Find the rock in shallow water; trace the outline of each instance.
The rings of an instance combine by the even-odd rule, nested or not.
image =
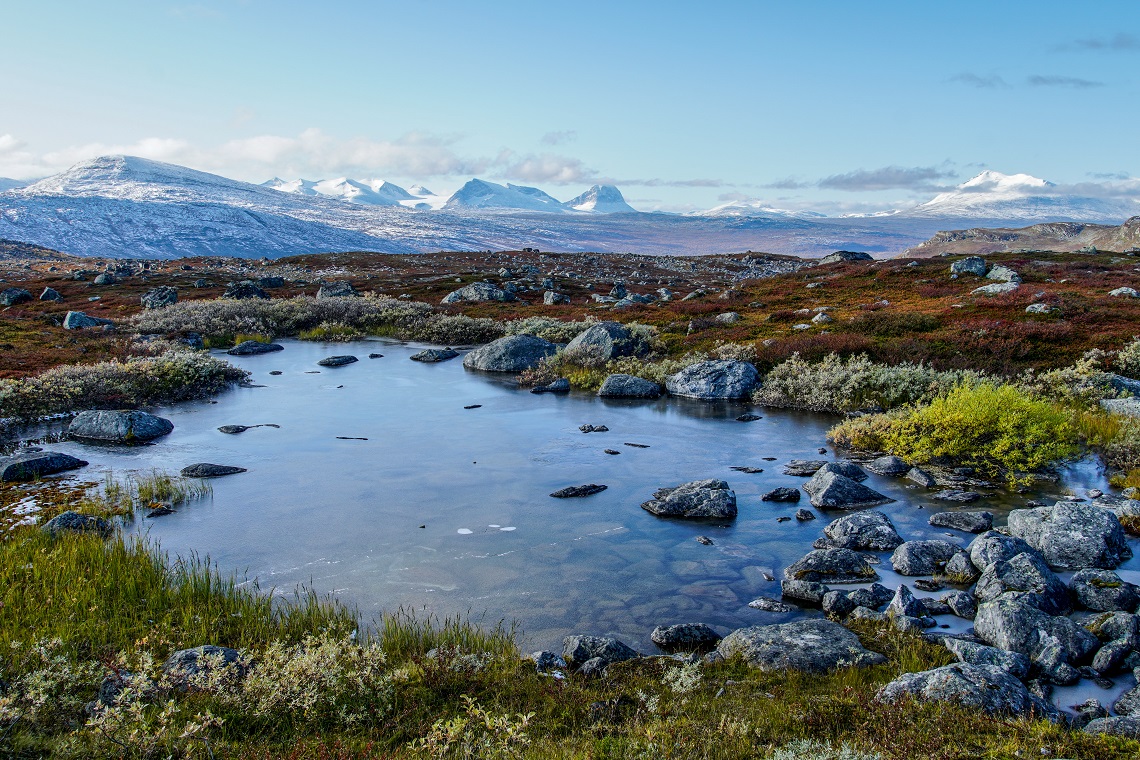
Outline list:
[[[885,657],[864,648],[857,635],[837,623],[820,619],[809,619],[788,623],[746,628],[733,631],[718,644],[717,652],[726,659],[739,654],[750,666],[763,670],[783,670],[790,669],[811,673],[822,673],[841,667],[855,667],[885,663]]]
[[[957,553],[963,551],[960,547],[943,540],[924,540],[906,542],[898,546],[894,551],[891,558],[892,567],[900,574],[910,576],[931,575],[944,569],[948,561]]]
[[[530,335],[514,335],[495,340],[470,352],[464,357],[463,366],[469,369],[492,372],[519,372],[536,367],[542,359],[553,355],[558,349],[553,343]]]
[[[0,482],[24,482],[33,480],[40,477],[87,466],[88,462],[66,454],[54,452],[20,453],[14,456],[0,459]]]
[[[1050,507],[1016,510],[1009,513],[1008,524],[1010,535],[1022,539],[1038,551],[1052,568],[1076,570],[1087,568],[1113,569],[1133,555],[1117,516],[1108,509],[1089,504],[1061,501]]]
[[[851,510],[871,507],[893,502],[894,500],[845,476],[829,470],[820,469],[804,487],[811,497],[811,503],[818,508]]]
[[[734,519],[737,514],[736,496],[725,481],[712,479],[686,483],[676,487],[660,489],[654,493],[654,499],[643,503],[642,508],[657,516],[687,518]]]
[[[993,521],[993,513],[987,512],[960,511],[962,512],[942,512],[932,515],[928,521],[931,526],[940,527],[945,527],[972,533],[981,533],[992,529]]]
[[[206,463],[198,463],[186,467],[181,470],[180,474],[184,477],[204,478],[217,477],[247,472],[247,468]]]
[[[887,551],[892,550],[904,542],[885,513],[875,511],[869,511],[843,516],[825,526],[824,532],[833,547],[856,550]]]
[[[130,444],[146,442],[168,434],[174,429],[174,425],[167,419],[136,410],[102,411],[84,411],[71,420],[67,430],[67,436],[76,440]]]
[[[607,489],[607,485],[591,484],[572,486],[560,489],[549,495],[556,498],[574,498],[587,496],[602,492]]]
[[[816,550],[811,551],[784,570],[784,575],[787,580],[806,581],[820,583],[859,583],[879,580],[879,576],[862,555],[848,549],[837,548]]]
[[[457,357],[459,353],[451,349],[425,349],[409,357],[411,360],[426,363],[436,363],[445,361]]]
[[[1038,555],[1023,552],[1009,560],[1003,560],[990,565],[982,574],[978,581],[974,592],[980,603],[990,601],[1006,593],[1015,592],[1028,602],[1050,615],[1060,615],[1068,613],[1071,608],[1069,592],[1065,585],[1051,570]]]
[[[341,367],[358,361],[357,356],[347,355],[339,355],[337,356],[328,357],[318,361],[317,364],[324,367]]]
[[[717,360],[701,362],[690,366],[667,379],[666,387],[669,393],[676,396],[710,400],[715,399],[735,399],[748,397],[759,383],[759,374],[752,364],[740,361]]]
[[[762,501],[783,502],[797,502],[801,499],[801,494],[799,490],[793,488],[781,487],[768,492],[762,497]]]
[[[1055,644],[1063,648],[1070,663],[1078,663],[1088,658],[1099,645],[1097,638],[1068,618],[1050,616],[1027,601],[1010,594],[980,605],[974,624],[976,635],[986,643],[1002,649],[1027,655],[1032,659],[1038,659],[1047,648]]]
[[[612,374],[606,378],[598,392],[598,396],[614,398],[658,398],[661,393],[661,388],[657,383],[628,374]]]
[[[264,354],[284,350],[284,346],[274,343],[267,343],[255,340],[248,340],[236,345],[227,351],[227,354],[236,356],[255,355]]]

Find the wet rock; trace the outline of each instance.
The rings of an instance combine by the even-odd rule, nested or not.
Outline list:
[[[1092,654],[1099,645],[1097,638],[1068,618],[1050,616],[1025,599],[1009,594],[981,604],[974,620],[974,628],[978,637],[987,644],[1009,651],[1025,654],[1036,661],[1047,649],[1055,644],[1063,648],[1070,663],[1079,663]]]
[[[837,519],[825,526],[824,532],[833,547],[864,551],[891,551],[904,542],[885,513],[874,511],[867,511],[844,516]]]
[[[753,467],[749,466],[733,466],[729,469],[740,472],[748,474],[757,474],[765,471],[761,468]]]
[[[590,660],[598,659],[603,666],[618,662],[634,659],[639,656],[637,652],[620,641],[612,637],[601,637],[585,635],[567,636],[563,641],[563,659],[573,667],[579,667]]]
[[[147,512],[146,518],[151,519],[176,513],[174,509],[166,505],[162,505]]]
[[[40,301],[60,302],[63,301],[62,295],[54,289],[46,286],[39,298]]]
[[[500,288],[488,282],[476,282],[463,287],[450,293],[442,299],[441,304],[448,304],[468,302],[489,302],[493,301],[506,302],[515,300],[515,296],[511,293]]]
[[[1133,555],[1117,516],[1110,510],[1090,504],[1062,501],[1051,507],[1015,510],[1009,514],[1008,527],[1011,535],[1023,539],[1041,553],[1046,562],[1055,569],[1114,568]]]
[[[760,597],[748,603],[748,607],[774,613],[788,613],[797,611],[797,607],[766,597]]]
[[[222,298],[243,300],[248,299],[261,299],[266,300],[270,298],[269,294],[267,293],[253,281],[246,280],[230,284],[223,293]]]
[[[829,470],[822,468],[802,487],[809,493],[811,502],[817,508],[850,510],[865,508],[893,502],[894,500],[845,476]]]
[[[987,265],[982,257],[970,256],[952,263],[950,272],[954,274],[971,274],[980,277],[985,277]]]
[[[176,651],[167,659],[162,668],[169,681],[176,689],[183,690],[190,688],[195,678],[210,675],[216,670],[221,669],[239,679],[243,677],[247,671],[247,666],[238,651],[231,648],[213,645],[205,645],[198,647]]]
[[[873,583],[870,587],[866,588],[855,589],[847,594],[848,598],[858,607],[865,607],[876,611],[894,598],[894,593],[879,583]]]
[[[79,311],[68,311],[63,322],[63,328],[69,330],[86,329],[110,325],[114,324],[109,320],[93,317]]]
[[[964,503],[971,503],[981,498],[981,494],[972,491],[952,490],[944,490],[934,494],[930,497],[937,500]]]
[[[359,293],[349,282],[343,281],[335,281],[323,284],[318,290],[316,296],[319,299],[353,297],[358,297]]]
[[[224,425],[218,428],[219,431],[226,434],[239,434],[249,429],[249,426],[237,425]]]
[[[19,453],[11,457],[0,458],[0,482],[26,482],[42,477],[87,466],[88,462],[66,454],[54,452]]]
[[[599,493],[607,489],[607,485],[593,484],[585,484],[587,485],[573,486],[560,489],[549,495],[555,498],[576,498],[583,497]]]
[[[928,521],[931,526],[944,527],[971,533],[981,533],[992,529],[993,521],[993,514],[985,511],[963,511],[959,512],[942,512],[932,515]]]
[[[1005,593],[1020,592],[1019,596],[1048,614],[1059,615],[1068,613],[1071,609],[1069,593],[1065,585],[1050,569],[1041,558],[1033,554],[1023,553],[1010,559],[997,562],[991,565],[982,573],[974,592],[980,602],[986,602],[997,598]]]
[[[830,590],[825,584],[818,582],[785,578],[781,583],[781,592],[783,597],[819,606],[822,602],[823,596]]]
[[[236,356],[257,355],[275,352],[284,350],[284,346],[274,343],[267,343],[255,340],[247,340],[236,345],[228,350],[227,354]]]
[[[763,417],[753,414],[749,413],[747,414],[743,414],[735,418],[735,421],[742,422],[751,422],[760,420]]]
[[[876,696],[879,701],[894,702],[904,698],[953,703],[994,716],[1041,717],[1058,717],[1056,709],[1039,698],[1029,693],[1020,681],[1003,670],[994,666],[958,663],[918,673],[906,673],[882,688]]]
[[[799,490],[793,488],[781,487],[768,492],[762,497],[762,501],[781,502],[797,502],[801,499],[801,494]]]
[[[206,478],[219,477],[247,472],[247,468],[206,463],[197,463],[183,468],[180,473],[183,477]]]
[[[316,363],[324,367],[341,367],[358,361],[357,357],[350,355],[340,355],[323,358]]]
[[[686,483],[676,487],[660,489],[654,493],[654,498],[642,504],[642,508],[656,516],[698,519],[706,518],[717,519],[734,519],[737,514],[736,496],[725,481],[712,479]]]
[[[746,628],[733,631],[718,644],[717,651],[726,659],[739,655],[751,666],[763,670],[795,670],[811,673],[824,673],[840,667],[855,667],[880,664],[886,661],[883,656],[865,649],[855,634],[837,623],[819,619],[808,619],[788,623]]]
[[[972,619],[976,616],[977,610],[977,605],[976,598],[969,591],[955,590],[941,597],[941,601],[945,602],[949,607],[954,615],[966,619]]]
[[[651,632],[651,641],[663,650],[668,652],[685,651],[689,652],[698,651],[706,651],[715,647],[722,637],[706,624],[700,623],[691,623],[666,626],[658,626]]]
[[[425,349],[409,357],[411,360],[426,363],[436,363],[445,361],[460,356],[458,352],[451,349]]]
[[[551,356],[557,351],[557,347],[548,341],[529,335],[514,335],[498,339],[468,353],[463,360],[464,368],[492,372],[519,372],[536,367],[545,358]]]
[[[584,424],[584,425],[579,426],[579,430],[583,433],[608,432],[609,430],[607,426],[603,425]]]
[[[1112,570],[1085,569],[1073,574],[1068,586],[1079,607],[1095,611],[1134,611],[1140,604],[1140,598],[1136,586],[1125,582]]]
[[[169,420],[136,410],[106,411],[83,411],[70,421],[67,431],[67,437],[77,440],[129,444],[147,442],[168,434],[175,428]]]
[[[569,393],[571,388],[568,378],[559,378],[545,386],[536,387],[531,389],[531,394],[542,394],[546,393],[559,394]]]
[[[942,644],[963,663],[978,666],[984,665],[998,668],[1023,681],[1029,675],[1030,661],[1026,655],[1007,651],[994,647],[948,636],[941,640]]]
[[[867,464],[867,469],[877,474],[885,476],[899,476],[906,475],[912,468],[901,458],[891,455],[878,458]]]
[[[598,392],[598,396],[616,398],[658,398],[661,394],[661,386],[654,382],[627,374],[612,374],[606,378]]]
[[[809,477],[814,475],[825,465],[829,463],[825,460],[801,460],[795,459],[790,461],[784,467],[784,474],[797,477]]]
[[[28,291],[21,288],[10,287],[0,291],[0,306],[8,307],[32,301],[34,296]]]
[[[795,518],[797,521],[804,522],[816,519],[815,515],[809,510],[802,508],[798,508],[795,514]]]
[[[570,355],[580,352],[587,352],[592,356],[607,360],[628,356],[641,356],[648,353],[649,347],[645,340],[634,334],[630,329],[619,323],[610,321],[605,321],[593,324],[569,342],[565,350]]]
[[[41,526],[41,530],[50,535],[55,536],[65,533],[93,533],[105,538],[110,536],[114,530],[112,523],[105,519],[89,515],[83,515],[71,510],[62,513]]]
[[[696,537],[695,541],[703,545],[714,545],[714,541],[710,538],[706,536],[701,535]]]
[[[972,564],[980,570],[984,570],[996,562],[1011,559],[1021,553],[1037,554],[1036,550],[1022,539],[1008,536],[996,531],[987,531],[974,539],[967,548]]]
[[[710,400],[715,399],[747,398],[760,382],[758,373],[752,364],[740,361],[715,360],[697,363],[686,368],[667,379],[666,387],[669,393],[676,396]]]
[[[140,301],[144,309],[157,309],[166,307],[172,305],[177,302],[178,298],[176,289],[169,286],[162,286],[148,291],[141,296]]]
[[[813,550],[783,570],[787,580],[799,580],[823,583],[856,583],[880,580],[879,576],[862,555],[848,549],[831,549]]]
[[[918,468],[912,468],[905,474],[905,478],[925,488],[931,488],[937,485],[935,478],[928,473]]]
[[[1109,716],[1109,711],[1097,700],[1091,698],[1080,704],[1071,706],[1077,715],[1070,718],[1070,726],[1074,729],[1082,729],[1093,720]]]
[[[894,570],[900,574],[909,576],[930,575],[941,572],[945,569],[946,563],[957,553],[962,551],[959,547],[949,542],[940,540],[907,541],[897,547],[892,554],[891,563]]]

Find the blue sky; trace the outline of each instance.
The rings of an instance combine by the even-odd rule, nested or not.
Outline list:
[[[70,3],[6,0],[0,39],[0,176],[39,177],[100,153],[128,152],[247,179],[375,176],[449,192],[471,176],[540,186],[565,199],[597,181],[616,181],[637,208],[704,208],[737,196],[763,198],[777,205],[857,210],[914,203],[985,168],[1034,174],[1062,184],[1109,181],[1140,175],[1136,135],[1140,114],[1140,17],[1134,2],[796,2],[474,2],[432,1],[308,2],[230,0]]]

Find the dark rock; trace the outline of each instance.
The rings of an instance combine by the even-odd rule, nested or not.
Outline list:
[[[213,671],[222,668],[229,676],[240,679],[246,674],[248,667],[238,651],[231,648],[212,645],[206,645],[174,652],[163,665],[163,672],[174,687],[179,690],[185,690],[191,687],[193,679],[209,675],[214,678]]]
[[[684,651],[706,651],[715,647],[722,637],[706,624],[700,623],[691,623],[666,626],[658,626],[651,632],[651,640],[659,647],[667,652]]]
[[[735,421],[742,422],[751,422],[760,420],[762,417],[758,415],[752,414],[743,414],[735,418]]]
[[[350,355],[339,355],[325,358],[317,362],[318,366],[329,367],[341,367],[358,361],[357,357]]]
[[[82,312],[76,311],[68,311],[63,322],[63,329],[70,330],[85,329],[106,326],[114,323],[110,320],[92,317]]]
[[[62,295],[54,289],[46,286],[39,298],[40,301],[46,301],[59,302],[63,301]]]
[[[566,378],[559,378],[546,386],[536,387],[531,389],[531,393],[536,394],[551,393],[555,394],[570,393],[570,381]]]
[[[962,662],[978,666],[985,665],[999,668],[1016,678],[1023,680],[1029,676],[1030,660],[1026,655],[1005,650],[953,637],[944,637],[941,643]]]
[[[758,474],[765,471],[761,468],[754,467],[748,466],[733,466],[729,469],[736,471],[748,474]]]
[[[661,393],[661,388],[657,383],[634,376],[625,374],[613,374],[606,378],[598,392],[600,397],[635,398],[657,398]]]
[[[785,578],[781,583],[781,592],[783,597],[816,605],[820,605],[825,594],[830,590],[825,584],[813,581],[799,580]]]
[[[905,698],[953,703],[994,716],[1041,717],[1058,717],[1056,709],[1036,696],[1030,694],[1019,680],[998,667],[958,663],[918,673],[906,673],[886,685],[878,692],[877,699],[884,702],[894,702]]]
[[[937,485],[935,478],[928,473],[918,468],[911,468],[905,475],[906,479],[916,483],[921,486],[927,488],[931,488]]]
[[[800,580],[816,582],[845,583],[859,583],[879,580],[879,576],[862,555],[848,549],[831,549],[813,550],[784,570],[784,577],[789,580]]]
[[[604,658],[600,657],[594,657],[582,663],[576,672],[581,676],[587,678],[597,678],[602,676],[608,664]],[[593,703],[592,707],[595,705],[602,703]]]
[[[567,487],[557,490],[549,495],[556,498],[574,498],[587,496],[602,492],[607,489],[607,485],[591,484]]]
[[[519,372],[536,367],[545,358],[553,355],[558,350],[554,344],[531,335],[514,335],[498,339],[468,353],[464,358],[463,363],[465,368],[493,372]]]
[[[811,497],[811,503],[818,508],[851,510],[870,507],[893,502],[894,500],[855,481],[848,477],[821,469],[804,487]]]
[[[768,492],[762,497],[762,501],[783,502],[799,502],[801,494],[798,489],[782,487]]]
[[[976,616],[977,608],[977,603],[975,598],[969,591],[956,590],[945,595],[940,599],[949,606],[953,614],[964,619],[972,619]]]
[[[1140,717],[1140,682],[1137,685],[1122,695],[1113,706],[1113,710],[1119,715],[1124,716],[1136,716]]]
[[[425,349],[411,356],[410,360],[427,363],[433,363],[442,362],[459,356],[458,352],[451,349]]]
[[[645,340],[636,335],[628,327],[610,320],[593,324],[570,341],[565,350],[570,356],[584,352],[597,359],[606,360],[629,356],[642,356],[648,353],[649,347]]]
[[[383,358],[383,354],[377,353],[369,353],[367,358],[372,359]]]
[[[175,510],[169,506],[163,505],[149,511],[145,516],[149,519],[170,515],[175,513]]]
[[[588,661],[597,658],[605,665],[637,658],[637,652],[615,638],[583,635],[567,636],[563,641],[563,659],[573,667],[582,665]]]
[[[725,481],[709,479],[687,483],[677,487],[660,489],[654,493],[654,499],[641,504],[642,508],[657,516],[666,517],[732,519],[737,515],[736,496]]]
[[[844,460],[835,462],[827,462],[818,469],[815,475],[828,472],[838,474],[860,483],[866,480],[868,476],[866,472],[854,462]],[[821,453],[825,453],[827,449],[820,449]]]
[[[912,468],[901,458],[891,455],[878,458],[867,464],[867,469],[877,474],[885,476],[899,476],[906,475]]]
[[[604,449],[604,453],[608,454],[609,455],[620,455],[621,452],[613,449]]]
[[[599,425],[586,424],[579,426],[579,430],[583,433],[608,432],[609,428],[604,425]]]
[[[225,425],[218,428],[219,431],[226,434],[238,434],[250,429],[249,426],[237,425]]]
[[[891,558],[892,567],[900,574],[909,576],[928,575],[941,572],[949,561],[956,553],[961,552],[961,548],[949,542],[940,540],[923,540],[906,542],[898,546],[894,551]]]
[[[323,284],[318,290],[316,296],[317,299],[354,297],[358,297],[359,293],[348,281],[335,281]]]
[[[1093,720],[1109,716],[1109,711],[1097,700],[1091,698],[1080,704],[1071,706],[1077,715],[1071,717],[1070,724],[1071,728],[1076,729],[1082,729]]]
[[[829,462],[825,460],[791,460],[784,468],[784,474],[797,477],[810,477],[817,473],[819,469]]]
[[[873,583],[870,587],[853,590],[846,595],[857,607],[861,606],[873,610],[877,610],[882,607],[893,599],[894,595],[890,590],[878,583]]]
[[[80,514],[70,510],[64,512],[50,520],[41,527],[42,531],[54,536],[64,533],[93,533],[105,538],[110,536],[114,530],[112,523],[105,519],[93,516]]]
[[[531,654],[529,657],[535,664],[537,672],[544,673],[567,668],[567,664],[563,658],[556,653],[544,650]]]
[[[795,519],[799,521],[804,522],[816,519],[815,515],[809,510],[802,508],[798,508],[795,514]]]
[[[1009,514],[1008,523],[1010,534],[1023,539],[1041,553],[1046,562],[1055,569],[1114,568],[1133,556],[1124,532],[1116,515],[1110,510],[1094,505],[1062,501],[1051,507],[1015,510]]]
[[[962,585],[968,585],[973,583],[979,578],[981,574],[971,561],[969,555],[964,552],[955,554],[946,564],[943,574],[949,582]]]
[[[963,503],[970,503],[981,499],[981,494],[972,491],[952,490],[944,490],[933,494],[930,498],[942,501],[947,501]]]
[[[1005,650],[1024,654],[1036,660],[1055,642],[1065,650],[1071,663],[1078,663],[1090,656],[1099,645],[1097,638],[1068,618],[1051,616],[1039,609],[1027,600],[1021,599],[1012,593],[980,605],[974,621],[974,628],[978,637],[986,643]]]
[[[1073,575],[1068,585],[1078,606],[1092,611],[1134,611],[1140,604],[1140,597],[1135,586],[1125,582],[1114,572],[1110,570],[1085,569],[1079,571]]]
[[[257,355],[275,352],[284,350],[284,346],[274,343],[266,343],[255,340],[247,340],[236,345],[227,351],[227,354],[236,356]]]
[[[928,592],[934,592],[942,590],[943,586],[941,583],[932,579],[919,578],[913,582],[915,587],[920,590]],[[944,613],[936,613],[940,615]]]
[[[1056,576],[1039,556],[1024,552],[1010,559],[992,564],[982,573],[974,592],[980,603],[990,601],[1006,593],[1019,592],[1020,597],[1050,615],[1060,615],[1068,613],[1071,608],[1069,593],[1064,583]]]
[[[67,436],[78,440],[129,444],[146,442],[168,434],[175,428],[169,420],[136,410],[106,411],[83,411],[70,421],[67,431]]]
[[[712,539],[706,536],[701,535],[696,537],[695,540],[699,543],[703,545],[715,545]]]
[[[851,262],[872,261],[873,257],[868,253],[864,252],[842,251],[836,251],[823,257],[818,261],[817,265],[824,265],[836,263]]]
[[[1105,643],[1096,653],[1092,661],[1092,669],[1102,676],[1111,676],[1116,675],[1124,670],[1124,664],[1126,659],[1134,650],[1130,640],[1118,640]]]
[[[686,368],[667,379],[666,388],[671,395],[708,400],[715,399],[735,399],[748,397],[760,382],[759,375],[754,366],[748,362],[725,360],[716,360],[697,363]]]
[[[271,297],[265,291],[252,281],[248,280],[230,284],[223,293],[222,298],[243,300],[248,299],[261,299],[266,300]]]
[[[284,287],[286,283],[284,278],[279,276],[266,276],[258,279],[257,284],[263,288],[279,288]]]
[[[931,526],[944,527],[971,533],[981,533],[992,529],[993,521],[993,514],[989,512],[960,511],[962,512],[942,512],[932,515],[928,521]]]
[[[1008,560],[1022,553],[1037,554],[1036,550],[1023,540],[1019,538],[1010,537],[996,531],[988,531],[974,538],[967,548],[972,564],[981,571],[998,561]]]
[[[28,291],[21,288],[10,287],[0,291],[0,305],[8,307],[31,301],[33,300],[33,295]]]
[[[1140,616],[1123,612],[1111,612],[1093,616],[1083,622],[1085,629],[1096,635],[1099,640],[1105,642],[1117,640],[1127,640],[1135,647],[1140,647]]]
[[[180,474],[184,477],[204,478],[217,477],[247,472],[247,468],[206,463],[198,463],[186,467],[182,469]]]
[[[855,609],[857,605],[850,599],[846,593],[836,590],[832,590],[823,595],[821,602],[821,606],[823,610],[828,616],[841,618],[846,616]]]
[[[88,462],[69,455],[53,452],[35,452],[33,453],[23,453],[10,457],[0,458],[0,482],[21,482],[30,481],[43,476],[50,475],[87,466]]]
[[[825,526],[824,532],[833,547],[864,551],[890,551],[904,542],[885,513],[874,511],[867,511],[844,516],[837,519]]]
[[[154,309],[163,308],[172,305],[177,302],[178,298],[176,289],[169,286],[163,286],[149,290],[140,297],[141,305],[146,309]]]
[[[855,634],[837,623],[819,619],[807,619],[787,623],[739,629],[722,639],[716,650],[726,659],[739,655],[751,666],[763,670],[794,670],[811,673],[825,673],[840,667],[875,665],[885,662],[885,657],[864,648]]]
[[[104,272],[95,277],[93,281],[96,286],[107,286],[117,284],[117,279],[109,272]]]
[[[901,584],[896,591],[885,612],[890,616],[905,616],[917,618],[923,617],[926,613],[925,609],[921,602],[915,598],[910,590],[905,584]]]
[[[442,299],[441,304],[447,304],[469,302],[488,302],[493,301],[506,302],[515,300],[515,296],[509,292],[501,289],[491,283],[485,282],[476,282],[463,287],[450,293]]]

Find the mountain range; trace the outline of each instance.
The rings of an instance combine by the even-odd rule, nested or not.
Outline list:
[[[1136,201],[1066,195],[1049,183],[1027,176],[987,172],[908,211],[858,217],[830,218],[815,213],[783,210],[758,202],[736,201],[696,214],[638,213],[613,185],[597,185],[565,203],[537,188],[472,179],[447,199],[417,185],[406,189],[385,180],[273,180],[257,185],[175,165],[129,156],[105,156],[81,163],[51,177],[0,192],[0,236],[78,255],[159,258],[202,255],[273,257],[309,252],[353,250],[398,253],[444,250],[510,250],[532,247],[555,251],[607,251],[678,255],[751,250],[817,257],[841,248],[889,255],[914,247],[938,231],[957,226],[1007,226],[1026,221],[1118,222],[1140,211]]]

